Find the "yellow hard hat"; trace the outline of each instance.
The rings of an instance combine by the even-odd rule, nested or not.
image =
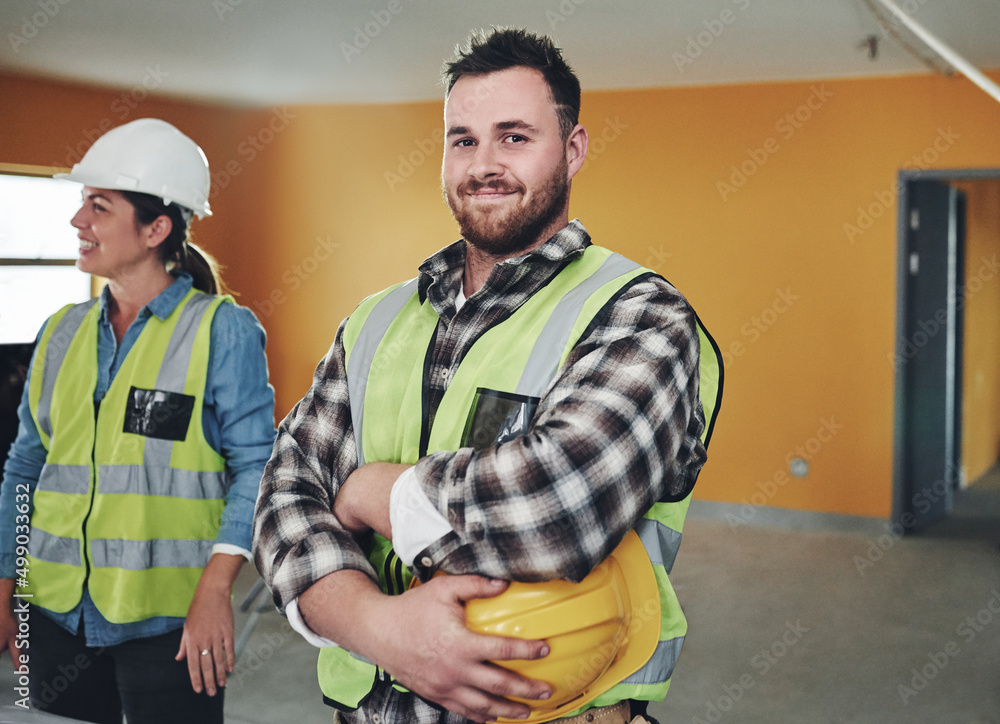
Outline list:
[[[554,690],[548,700],[520,700],[532,707],[528,719],[498,721],[543,722],[558,718],[590,702],[641,668],[655,652],[660,632],[659,590],[651,562],[637,534],[631,530],[616,549],[579,583],[558,580],[536,583],[513,582],[497,597],[469,600],[466,605],[466,622],[469,629],[479,633],[528,639],[545,639],[551,652],[543,659],[500,661],[494,663],[529,678],[549,683]]]

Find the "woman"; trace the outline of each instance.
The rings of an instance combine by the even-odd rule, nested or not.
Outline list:
[[[71,173],[57,175],[83,184],[83,204],[70,223],[79,231],[79,270],[109,279],[99,299],[61,309],[42,326],[18,415],[20,425],[0,490],[0,597],[17,605],[0,606],[0,646],[9,648],[16,670],[29,670],[32,707],[87,721],[138,724],[157,722],[223,722],[223,686],[235,663],[231,586],[250,548],[252,515],[262,471],[273,443],[273,391],[268,384],[263,331],[251,312],[216,294],[221,286],[213,260],[189,241],[191,215],[207,216],[210,178],[206,157],[193,141],[163,120],[141,119],[112,130],[98,139]],[[31,603],[27,624],[22,611],[24,600]]]

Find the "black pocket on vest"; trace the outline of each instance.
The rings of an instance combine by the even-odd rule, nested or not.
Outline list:
[[[461,447],[471,447],[478,451],[506,442],[527,432],[539,402],[541,398],[492,390],[485,388],[478,388],[467,421],[461,443]]]
[[[132,386],[129,393],[123,431],[159,439],[183,441],[186,436],[195,403],[195,396],[166,391],[142,389]]]

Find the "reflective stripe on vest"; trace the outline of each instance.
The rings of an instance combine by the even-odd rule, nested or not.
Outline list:
[[[352,346],[354,352],[348,360],[346,373],[350,392],[351,412],[357,443],[358,468],[365,464],[361,432],[363,425],[363,414],[368,378],[375,353],[389,326],[416,291],[417,278],[394,287],[382,297],[371,312],[357,339]]]
[[[215,540],[184,540],[162,539],[133,541],[101,539],[91,541],[91,558],[95,568],[108,567],[139,571],[152,567],[177,568],[196,566],[202,561],[207,562]]]
[[[458,449],[471,398],[482,378],[503,380],[497,388],[537,399],[542,396],[593,319],[614,296],[642,274],[653,273],[618,255],[593,245],[505,321],[491,328],[474,344],[454,374],[436,414],[427,452]],[[420,303],[416,293],[416,279],[363,301],[345,328],[344,337],[353,422],[359,460],[416,463],[421,415],[415,407],[423,396],[410,388],[422,383],[423,361],[439,318],[427,302]],[[661,594],[660,609],[643,613],[660,627],[660,642],[652,658],[641,669],[588,705],[601,706],[626,698],[657,699],[665,694],[686,630],[686,622],[667,575],[677,553],[688,499],[677,503],[657,503],[636,527],[654,565]],[[321,649],[319,665],[320,684],[325,696],[348,708],[358,707],[380,676],[376,667],[342,649]],[[706,418],[715,419],[722,377],[713,371],[720,359],[698,321],[702,351],[701,374],[709,375],[703,402]],[[395,556],[387,540],[377,540],[371,559],[386,593],[406,588],[386,580]],[[515,369],[506,361],[493,361],[497,349],[508,355],[510,348],[520,355]],[[475,373],[462,375],[470,367]]]
[[[79,540],[75,538],[61,537],[50,534],[43,530],[32,527],[30,537],[30,548],[32,557],[41,561],[66,564],[81,567],[82,563]]]
[[[112,623],[133,622],[156,616],[184,617],[216,537],[229,481],[223,458],[205,440],[202,419],[212,321],[218,305],[231,299],[207,295],[191,290],[164,321],[152,315],[126,357],[94,416],[93,398],[97,379],[97,333],[99,310],[92,302],[63,309],[46,325],[54,334],[43,334],[33,369],[29,403],[48,455],[34,495],[28,587],[37,605],[59,612],[71,611],[79,602],[85,584],[100,612]]]
[[[642,269],[637,264],[618,254],[611,254],[596,272],[582,281],[559,300],[538,337],[514,393],[540,398],[550,382],[555,379],[557,373],[574,345],[568,344],[583,306],[587,299],[603,285],[619,277]],[[579,329],[577,336],[583,331]]]
[[[61,363],[84,318],[97,303],[96,298],[87,302],[66,307],[51,318],[46,326],[40,344],[44,349],[40,374],[41,380],[37,387],[36,399],[32,401],[31,408],[34,412],[35,421],[46,448],[51,434],[51,407],[52,395]]]

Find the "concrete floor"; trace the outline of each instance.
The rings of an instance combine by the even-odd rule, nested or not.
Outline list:
[[[691,627],[666,701],[650,708],[662,724],[804,724],[1000,724],[1000,473],[961,493],[955,511],[947,520],[917,536],[898,537],[881,522],[793,517],[772,511],[744,524],[737,509],[701,504],[692,506],[672,578]],[[271,609],[261,613],[227,690],[227,722],[234,724],[330,724],[332,711],[322,704],[315,677],[316,653]],[[0,706],[14,701],[11,665],[5,654],[0,671]],[[248,566],[237,584],[237,601],[241,601],[256,580]],[[239,613],[238,629],[248,616]]]

